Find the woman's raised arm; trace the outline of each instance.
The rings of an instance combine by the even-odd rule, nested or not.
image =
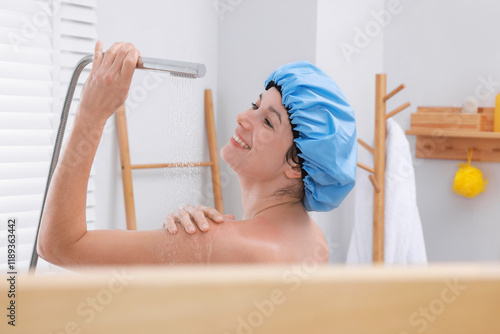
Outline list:
[[[116,43],[102,56],[102,41],[96,44],[91,73],[82,90],[82,98],[70,136],[54,172],[49,189],[43,214],[38,241],[38,254],[44,258],[51,258],[58,255],[67,250],[86,235],[86,197],[89,175],[98,145],[107,119],[125,102],[137,61],[141,53],[130,43]]]

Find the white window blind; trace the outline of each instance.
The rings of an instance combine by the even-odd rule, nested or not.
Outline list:
[[[17,244],[17,256],[16,267],[19,272],[27,271],[29,264],[39,218],[48,171],[58,127],[62,105],[73,67],[83,55],[93,52],[93,47],[97,39],[96,25],[95,0],[0,0],[0,264],[2,271],[6,269],[7,257],[7,221],[11,216],[18,219],[16,228]],[[95,188],[92,171],[87,194],[87,220],[89,229],[95,229]],[[81,88],[88,74],[87,69],[81,76],[73,102],[65,136],[66,140],[73,122],[73,118],[78,105]],[[59,271],[57,267],[39,259],[37,270],[43,272]]]

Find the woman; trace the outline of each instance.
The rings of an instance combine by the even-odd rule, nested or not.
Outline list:
[[[81,103],[67,144],[53,176],[47,198],[38,240],[38,254],[46,260],[61,266],[120,264],[275,262],[298,262],[307,260],[325,264],[328,260],[328,248],[322,232],[306,211],[328,211],[338,206],[353,187],[357,160],[355,120],[352,110],[334,81],[310,63],[300,62],[282,66],[267,79],[266,88],[249,110],[237,116],[235,134],[221,150],[221,156],[237,173],[242,188],[243,218],[237,222],[229,216],[223,217],[213,208],[188,206],[167,217],[165,224],[167,228],[148,231],[103,230],[87,231],[85,214],[87,185],[91,167],[106,121],[125,101],[140,54],[131,43],[116,43],[102,56],[102,42],[97,42],[91,73],[83,89]],[[204,233],[176,232],[176,221],[181,223],[187,232],[192,228],[192,219]]]

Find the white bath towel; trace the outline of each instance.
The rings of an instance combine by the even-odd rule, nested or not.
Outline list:
[[[401,127],[393,119],[388,119],[386,123],[387,128],[386,139],[385,205],[384,234],[384,264],[427,264],[427,258],[421,223],[416,200],[415,179],[409,144]],[[368,178],[369,173],[359,168],[357,174],[355,200],[355,221],[347,256],[347,264],[371,263],[373,251],[373,187]],[[361,147],[359,157],[359,161],[373,167],[373,156]]]

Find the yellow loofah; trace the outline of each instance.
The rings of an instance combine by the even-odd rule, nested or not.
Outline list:
[[[454,192],[465,197],[472,198],[484,191],[488,180],[483,179],[482,172],[477,168],[470,165],[471,155],[472,157],[472,150],[469,155],[468,151],[468,163],[459,163],[459,169],[456,173],[454,180],[453,189]]]

